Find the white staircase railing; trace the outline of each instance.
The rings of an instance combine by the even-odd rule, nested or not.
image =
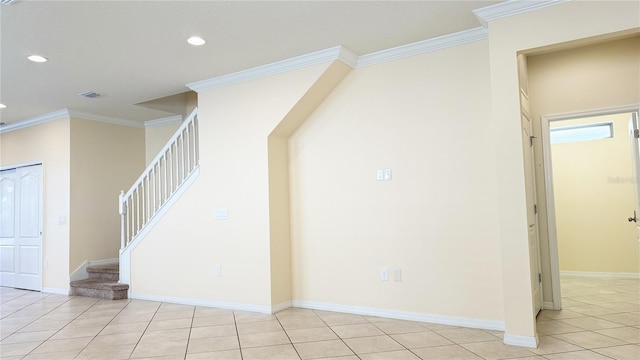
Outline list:
[[[121,251],[127,247],[141,232],[150,221],[162,208],[198,167],[199,159],[197,107],[183,123],[168,142],[133,185],[126,193],[122,191],[119,198],[119,212],[121,216]]]

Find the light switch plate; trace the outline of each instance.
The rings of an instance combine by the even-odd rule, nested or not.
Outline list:
[[[229,218],[229,210],[226,208],[220,208],[214,210],[214,216],[216,220],[228,220]]]

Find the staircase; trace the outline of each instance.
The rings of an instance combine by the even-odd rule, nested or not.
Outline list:
[[[73,281],[70,284],[72,290],[71,294],[77,296],[82,296],[114,300],[126,299],[129,286],[128,284],[123,284],[118,282],[119,276],[119,264],[115,263],[114,264],[98,265],[87,267],[88,279]]]
[[[120,281],[127,283],[131,283],[131,252],[177,200],[195,180],[199,175],[198,109],[196,107],[177,130],[127,192],[122,191],[119,197],[119,213],[121,217],[121,238],[119,262],[121,266]]]

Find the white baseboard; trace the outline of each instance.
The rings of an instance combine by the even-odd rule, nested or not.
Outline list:
[[[292,302],[290,301],[287,301],[271,306],[271,313],[273,314],[278,312],[292,307]]]
[[[103,265],[116,263],[120,262],[118,258],[111,258],[113,259],[108,259],[96,260],[86,261],[70,274],[70,281],[84,280],[88,278],[88,274],[86,270],[89,266]]]
[[[323,303],[297,300],[293,300],[291,306],[296,307],[320,310],[381,317],[431,323],[472,328],[504,331],[504,322],[500,321],[445,316],[411,312],[357,306]]]
[[[538,347],[539,341],[537,336],[531,336],[511,335],[505,333],[503,341],[505,345],[522,346],[520,347],[536,348]]]
[[[560,276],[577,277],[604,278],[634,279],[640,279],[640,273],[613,272],[597,272],[575,271],[560,271]]]
[[[543,303],[543,310],[561,310],[559,309],[555,309],[555,304],[552,300],[551,302],[546,301],[544,302]]]
[[[177,297],[134,293],[136,292],[130,292],[129,297],[133,299],[153,301],[188,305],[220,308],[224,309],[245,311],[269,314],[291,307],[291,302],[284,302],[273,306],[237,303],[227,302],[208,300]]]
[[[66,289],[50,288],[43,287],[41,292],[43,293],[52,294],[69,296],[70,294],[70,289]]]

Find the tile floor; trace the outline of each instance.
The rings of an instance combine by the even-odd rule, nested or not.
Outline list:
[[[2,360],[27,359],[279,359],[461,359],[640,359],[640,285],[638,280],[570,278],[563,278],[563,311],[542,311],[537,321],[541,344],[536,350],[503,345],[502,332],[454,327],[434,324],[293,308],[272,315],[135,300],[108,301],[89,298],[52,295],[0,287],[0,356]]]

